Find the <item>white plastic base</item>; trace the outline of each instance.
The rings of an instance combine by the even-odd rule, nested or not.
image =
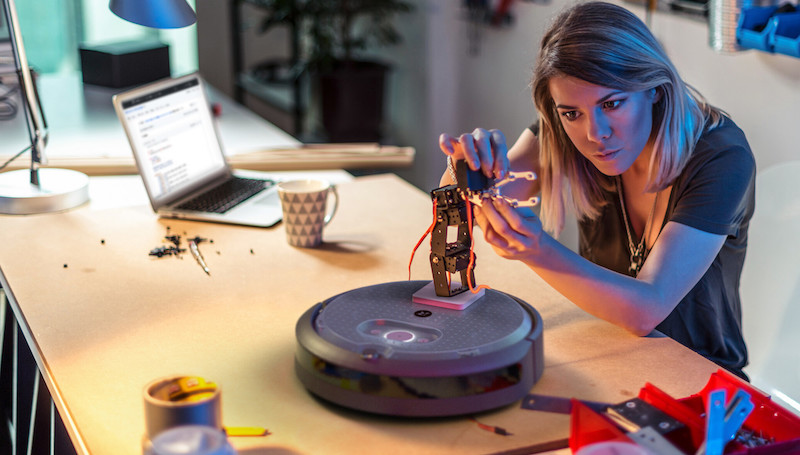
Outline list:
[[[477,293],[466,291],[451,297],[446,297],[438,296],[435,291],[434,283],[431,282],[412,295],[412,301],[416,303],[440,307],[450,309],[463,310],[479,299],[484,296],[484,289],[480,289]],[[454,283],[455,288],[461,287],[461,283]]]
[[[54,212],[70,209],[86,203],[89,199],[88,186],[88,177],[81,172],[64,169],[40,168],[39,173],[40,187],[30,184],[30,170],[18,170],[0,173],[0,213],[5,214],[19,215]]]

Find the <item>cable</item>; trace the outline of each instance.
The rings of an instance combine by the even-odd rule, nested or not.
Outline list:
[[[0,121],[6,121],[15,118],[19,110],[15,102],[11,99],[2,99],[0,102]]]
[[[6,87],[6,90],[0,93],[0,121],[10,120],[16,117],[19,110],[17,104],[12,97],[19,89],[19,87],[11,87],[0,82],[0,87]]]
[[[0,82],[0,86],[8,87],[4,92],[0,93],[0,121],[10,120],[14,118],[19,110],[17,105],[12,96],[19,90],[19,86],[11,87]],[[0,170],[5,168],[21,155],[32,149],[32,145],[30,145],[13,156],[0,166]]]
[[[505,429],[501,427],[486,424],[479,421],[474,417],[469,417],[469,421],[470,420],[477,424],[479,428],[499,435],[506,436],[511,436],[512,434]]]
[[[472,277],[475,264],[474,241],[470,241],[470,259],[467,270],[467,278],[469,289],[473,294],[477,294],[482,289],[492,289],[487,285],[481,285],[476,288],[473,284],[471,277]],[[467,217],[468,229],[470,233],[470,236],[472,236],[473,225],[472,204],[469,200],[466,201]]]
[[[487,285],[480,285],[476,287],[472,282],[472,277],[475,264],[474,241],[471,241],[469,255],[470,258],[467,270],[467,284],[470,290],[473,294],[477,294],[481,289],[492,289]],[[414,257],[417,250],[424,240],[433,230],[437,222],[436,209],[436,202],[433,200],[433,221],[413,248],[408,266],[408,280],[411,280],[411,269]],[[470,238],[472,235],[473,227],[472,204],[470,201],[465,199],[467,214],[467,221]],[[449,289],[451,282],[451,273],[447,271],[447,284]]]
[[[415,254],[417,250],[426,237],[430,234],[435,226],[437,221],[436,212],[436,204],[433,200],[433,219],[432,223],[425,232],[414,247],[412,251],[408,266],[408,280],[411,280],[411,268]]]
[[[28,146],[9,159],[4,163],[0,166],[0,170],[4,169],[6,167],[12,162],[24,153],[32,148],[32,146]]]

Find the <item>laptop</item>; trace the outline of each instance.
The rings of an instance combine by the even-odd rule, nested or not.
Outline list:
[[[154,211],[164,217],[265,227],[272,226],[281,220],[282,212],[275,182],[265,178],[249,178],[232,171],[225,158],[201,76],[195,73],[183,77],[160,80],[113,96],[114,108],[128,138],[139,171]]]

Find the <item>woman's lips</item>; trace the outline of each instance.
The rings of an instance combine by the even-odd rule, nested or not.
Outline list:
[[[600,161],[608,161],[614,159],[619,152],[621,150],[617,150],[600,152],[595,154],[596,159]]]

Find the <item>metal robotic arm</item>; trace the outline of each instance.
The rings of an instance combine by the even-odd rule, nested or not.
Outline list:
[[[535,172],[511,172],[506,178],[499,180],[489,179],[480,172],[471,170],[463,159],[455,163],[457,184],[436,188],[431,193],[435,208],[436,219],[431,232],[431,249],[430,260],[436,294],[441,297],[451,297],[472,288],[474,281],[474,268],[475,258],[472,249],[472,212],[469,203],[480,206],[485,198],[506,200],[512,207],[531,207],[538,204],[540,198],[536,197],[523,201],[503,195],[500,187],[517,179],[536,180]],[[447,241],[448,227],[457,226],[456,240],[452,242]],[[452,287],[450,280],[450,274],[460,273],[460,286]]]

